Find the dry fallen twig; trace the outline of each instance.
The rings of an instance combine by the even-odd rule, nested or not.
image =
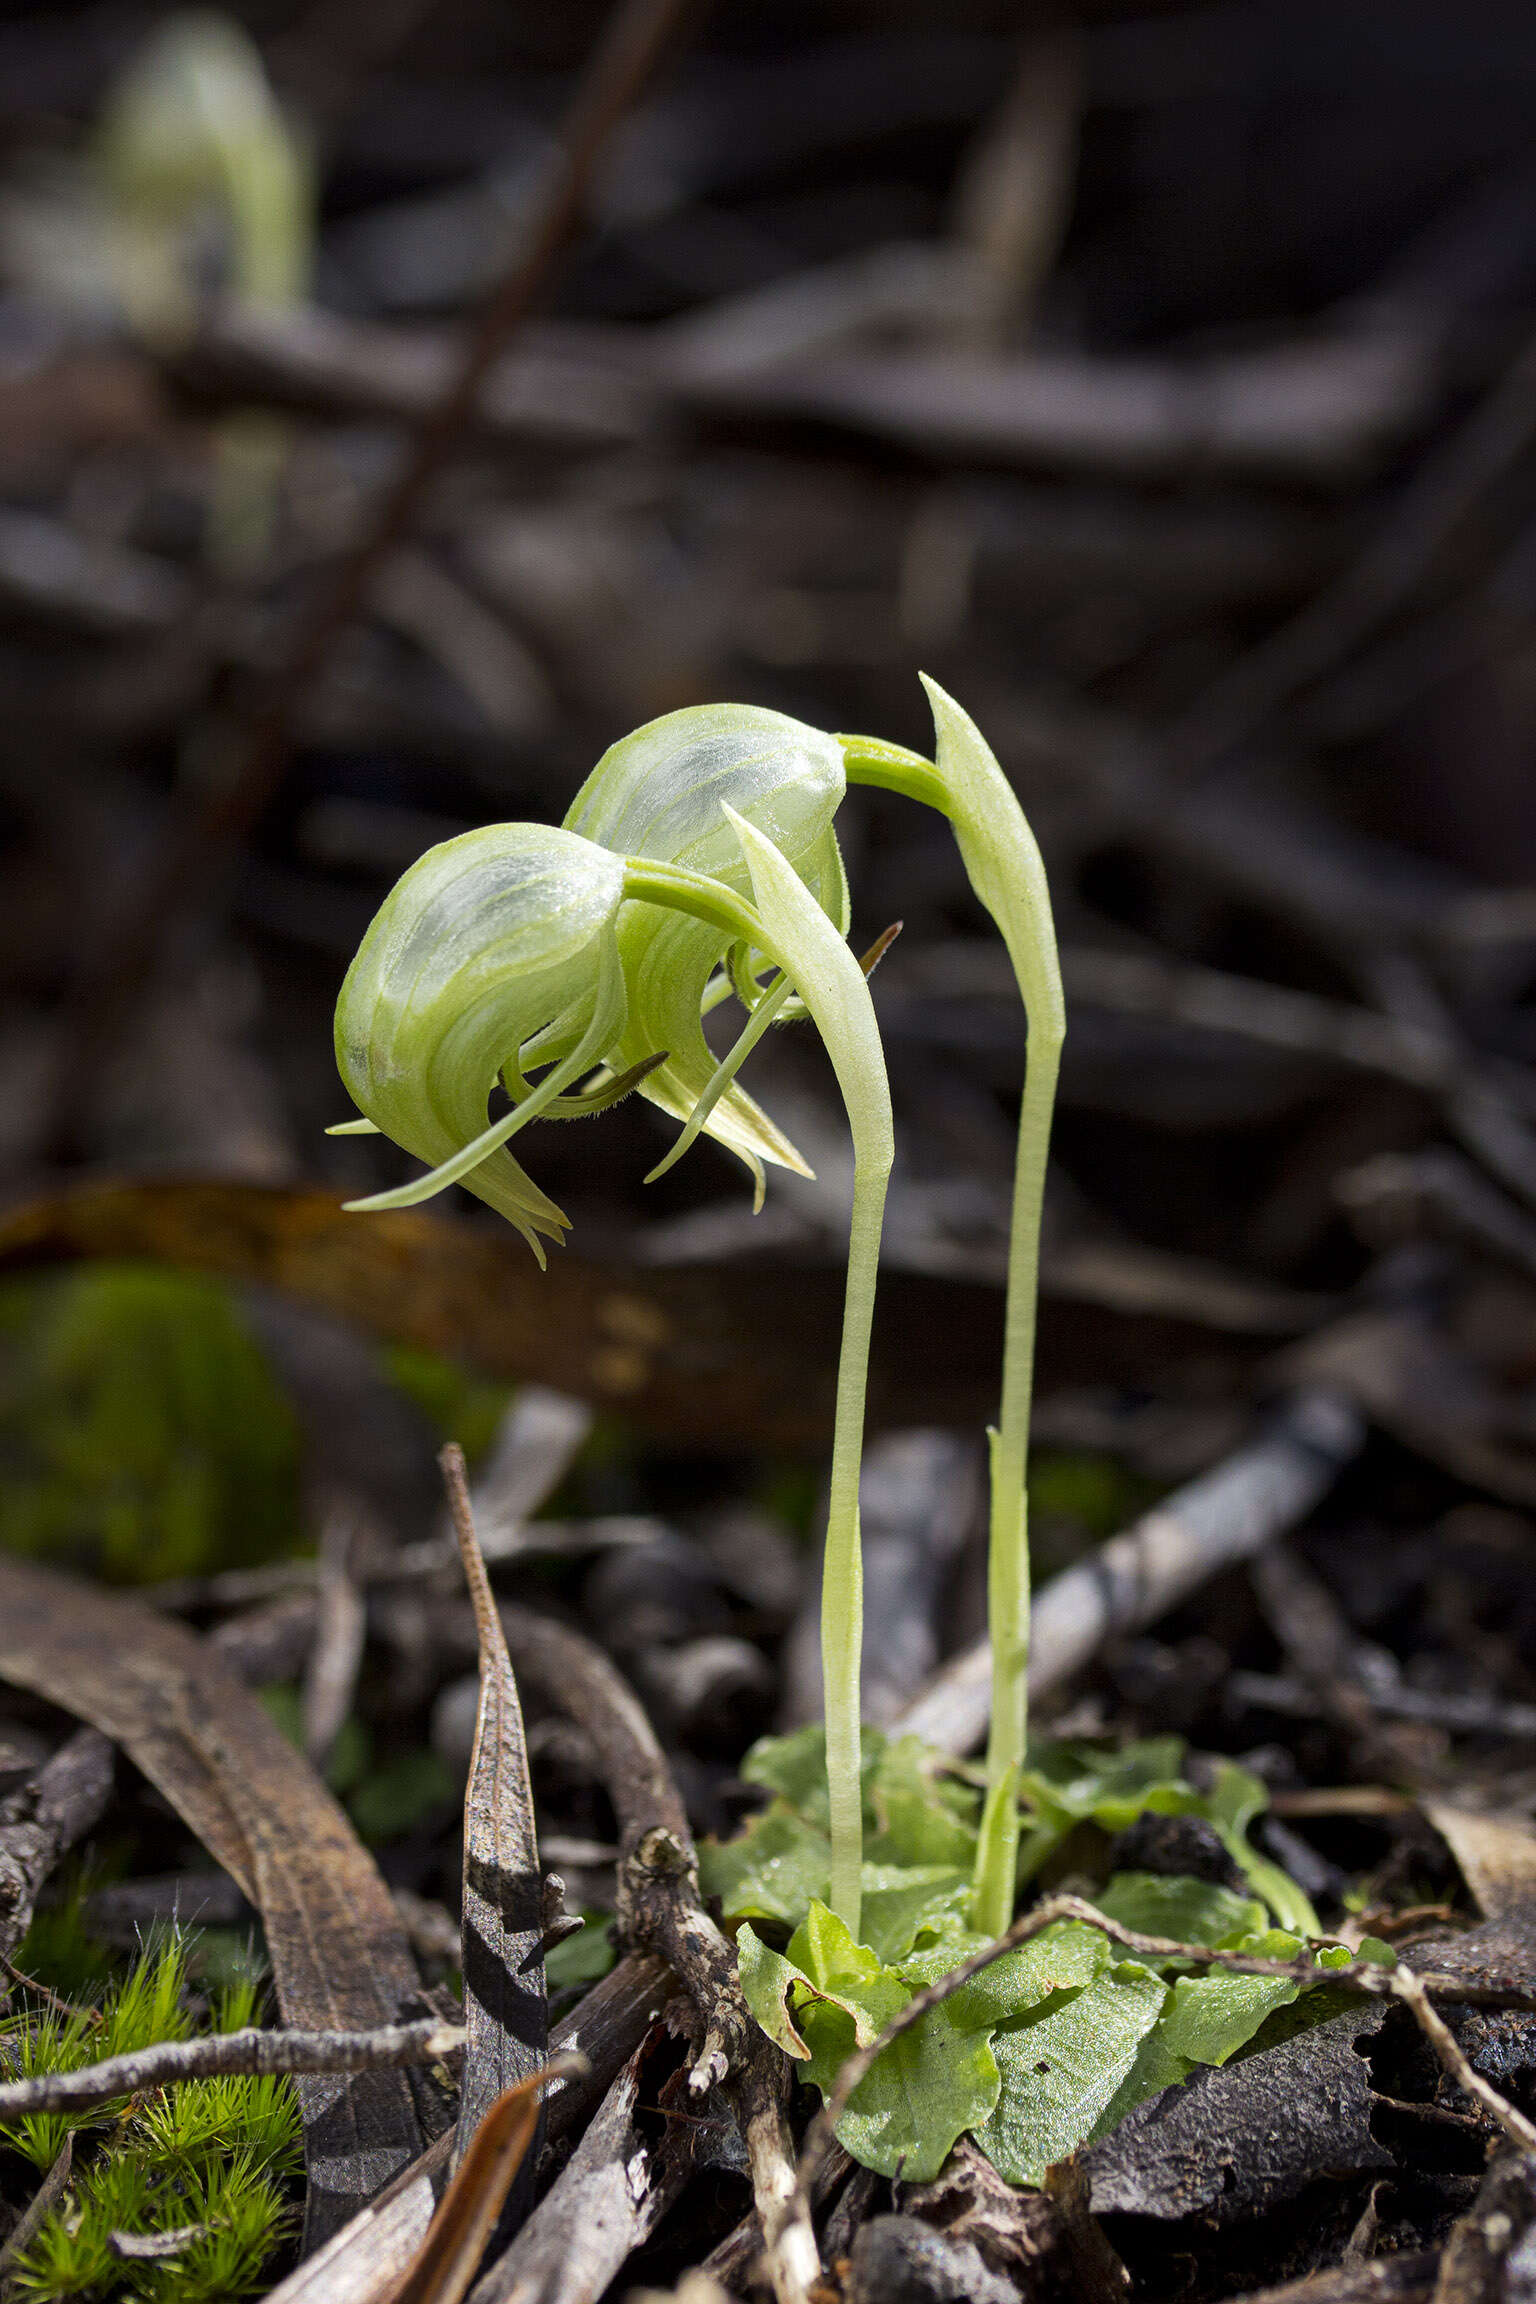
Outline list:
[[[466,2028],[431,2018],[364,2031],[323,2031],[251,2027],[181,2042],[166,2042],[79,2068],[0,2084],[0,2117],[87,2110],[114,2099],[187,2080],[232,2074],[247,2075],[346,2073],[429,2064],[463,2052]]]

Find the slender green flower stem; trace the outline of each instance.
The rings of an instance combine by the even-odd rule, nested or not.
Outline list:
[[[995,1936],[1010,1924],[1016,1893],[1019,1818],[1016,1789],[1026,1756],[1030,1588],[1026,1485],[1038,1290],[1039,1236],[1048,1147],[1065,1027],[1065,1013],[1046,878],[1037,844],[1011,787],[969,719],[933,684],[927,682],[940,744],[937,766],[904,748],[861,736],[840,736],[848,780],[878,785],[940,809],[951,820],[972,885],[1004,937],[1027,1014],[1029,1033],[1011,1212],[1004,1356],[998,1426],[991,1436],[991,1503],[989,1557],[989,1631],[992,1653],[992,1702],[985,1801],[973,1888],[972,1925]]]
[[[728,809],[752,875],[756,908],[720,885],[682,867],[631,861],[625,866],[625,895],[687,908],[744,941],[778,966],[810,1012],[833,1063],[850,1121],[855,1168],[843,1329],[840,1346],[822,1590],[821,1624],[831,1848],[830,1904],[855,1937],[859,1935],[862,1855],[861,1746],[859,1688],[862,1641],[862,1567],[859,1527],[859,1485],[868,1362],[884,1205],[894,1150],[894,1131],[888,1083],[868,986],[856,957],[793,869],[766,838]]]
[[[992,1703],[987,1762],[988,1806],[981,1836],[973,1915],[978,1929],[999,1934],[1011,1921],[1015,1899],[1019,1829],[1017,1786],[1026,1755],[1030,1598],[1027,1473],[1038,1289],[1039,1236],[1048,1147],[1060,1064],[1061,1036],[1038,1030],[1032,1013],[1025,1085],[1022,1100],[1010,1226],[1009,1274],[999,1426],[991,1436],[991,1501],[989,1538],[988,1613],[992,1660]]]

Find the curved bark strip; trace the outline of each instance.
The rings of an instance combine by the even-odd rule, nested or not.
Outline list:
[[[16,1558],[0,1555],[0,1675],[76,1713],[118,1743],[261,1911],[284,2021],[305,2028],[369,2031],[414,2011],[420,1982],[388,1889],[340,1807],[259,1702],[200,1637],[127,1596],[80,1583]],[[316,2245],[418,2155],[425,2142],[408,2073],[391,2070],[299,2080],[309,2181],[305,2244]]]

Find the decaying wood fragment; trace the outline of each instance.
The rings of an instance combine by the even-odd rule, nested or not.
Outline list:
[[[563,2172],[508,2249],[489,2267],[471,2292],[471,2304],[594,2304],[683,2190],[691,2169],[686,2151],[655,2147],[636,2119],[648,2050],[643,2042],[613,2083]]]
[[[518,1688],[477,1538],[462,1449],[451,1443],[439,1458],[476,1621],[480,1666],[479,1704],[465,1798],[461,1938],[467,2040],[454,2161],[462,2162],[490,2105],[538,2072],[547,2055],[548,2023],[543,1964],[544,1914],[528,1760]],[[514,2186],[509,2212],[514,2217],[531,2205],[531,2160],[527,2178]],[[538,2124],[539,2096],[528,2099],[534,2128]]]
[[[973,2242],[941,2232],[915,2216],[888,2214],[869,2218],[855,2235],[842,2292],[848,2304],[886,2304],[894,2296],[932,2300],[965,2297],[969,2304],[1014,2304],[1019,2292],[1012,2281],[990,2271]]]
[[[420,1994],[416,1970],[388,1890],[340,1807],[252,1694],[196,1635],[126,1596],[73,1581],[12,1556],[0,1556],[0,1675],[70,1708],[120,1744],[261,1911],[283,2019],[296,2026],[352,2032],[393,2024]],[[305,2235],[313,2246],[420,2153],[423,2125],[406,2073],[378,2071],[296,2083],[304,2113],[309,2186]]]
[[[1229,2300],[1227,2304],[1428,2304],[1434,2293],[1440,2256],[1437,2250],[1429,2249],[1382,2257],[1365,2263],[1349,2263],[1281,2285]]]
[[[101,1818],[111,1794],[114,1759],[110,1740],[93,1727],[77,1730],[23,1785],[0,1802],[0,1958],[8,1959],[29,1928],[38,1892],[62,1856]]]
[[[450,2129],[377,2199],[364,2208],[274,2290],[268,2304],[374,2304],[408,2270],[424,2238],[447,2176],[454,2135]],[[657,2020],[675,1987],[662,1962],[650,1957],[628,1957],[596,1985],[554,2031],[553,2062],[578,2052],[581,2066],[552,2081],[545,2109],[547,2145],[563,2143],[578,2132]]]
[[[774,2285],[780,2304],[797,2304],[819,2272],[819,2263],[808,2213],[798,2190],[788,2112],[789,2075],[786,2062],[751,2018],[741,1993],[734,1951],[700,1901],[695,1850],[684,1806],[648,1717],[628,1686],[600,1649],[550,1620],[504,1605],[501,1614],[509,1645],[520,1669],[591,1736],[619,1823],[621,1845],[617,1921],[622,1941],[664,1957],[693,2003],[701,2036],[689,2083],[696,2095],[717,2084],[727,2093],[746,2147]]]
[[[1434,2290],[1434,2304],[1519,2304],[1531,2291],[1532,2233],[1536,2226],[1536,2158],[1529,2152],[1505,2146],[1493,2158],[1472,2207],[1454,2224],[1444,2246]]]
[[[1077,2165],[1071,2161],[1049,2172],[1047,2189],[1036,2191],[1009,2185],[968,2135],[959,2139],[936,2180],[921,2184],[899,2183],[895,2188],[896,2204],[957,2240],[972,2244],[990,2272],[1011,2282],[1015,2291],[1033,2296],[1076,2297],[1083,2304],[1123,2304],[1129,2279],[1097,2222],[1090,2216]]]

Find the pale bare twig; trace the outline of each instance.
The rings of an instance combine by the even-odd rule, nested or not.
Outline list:
[[[0,2118],[12,2119],[39,2113],[85,2111],[120,2097],[186,2080],[227,2075],[345,2073],[438,2062],[463,2050],[465,2027],[433,2018],[361,2031],[246,2028],[180,2042],[165,2042],[69,2071],[55,2071],[0,2085]]]

